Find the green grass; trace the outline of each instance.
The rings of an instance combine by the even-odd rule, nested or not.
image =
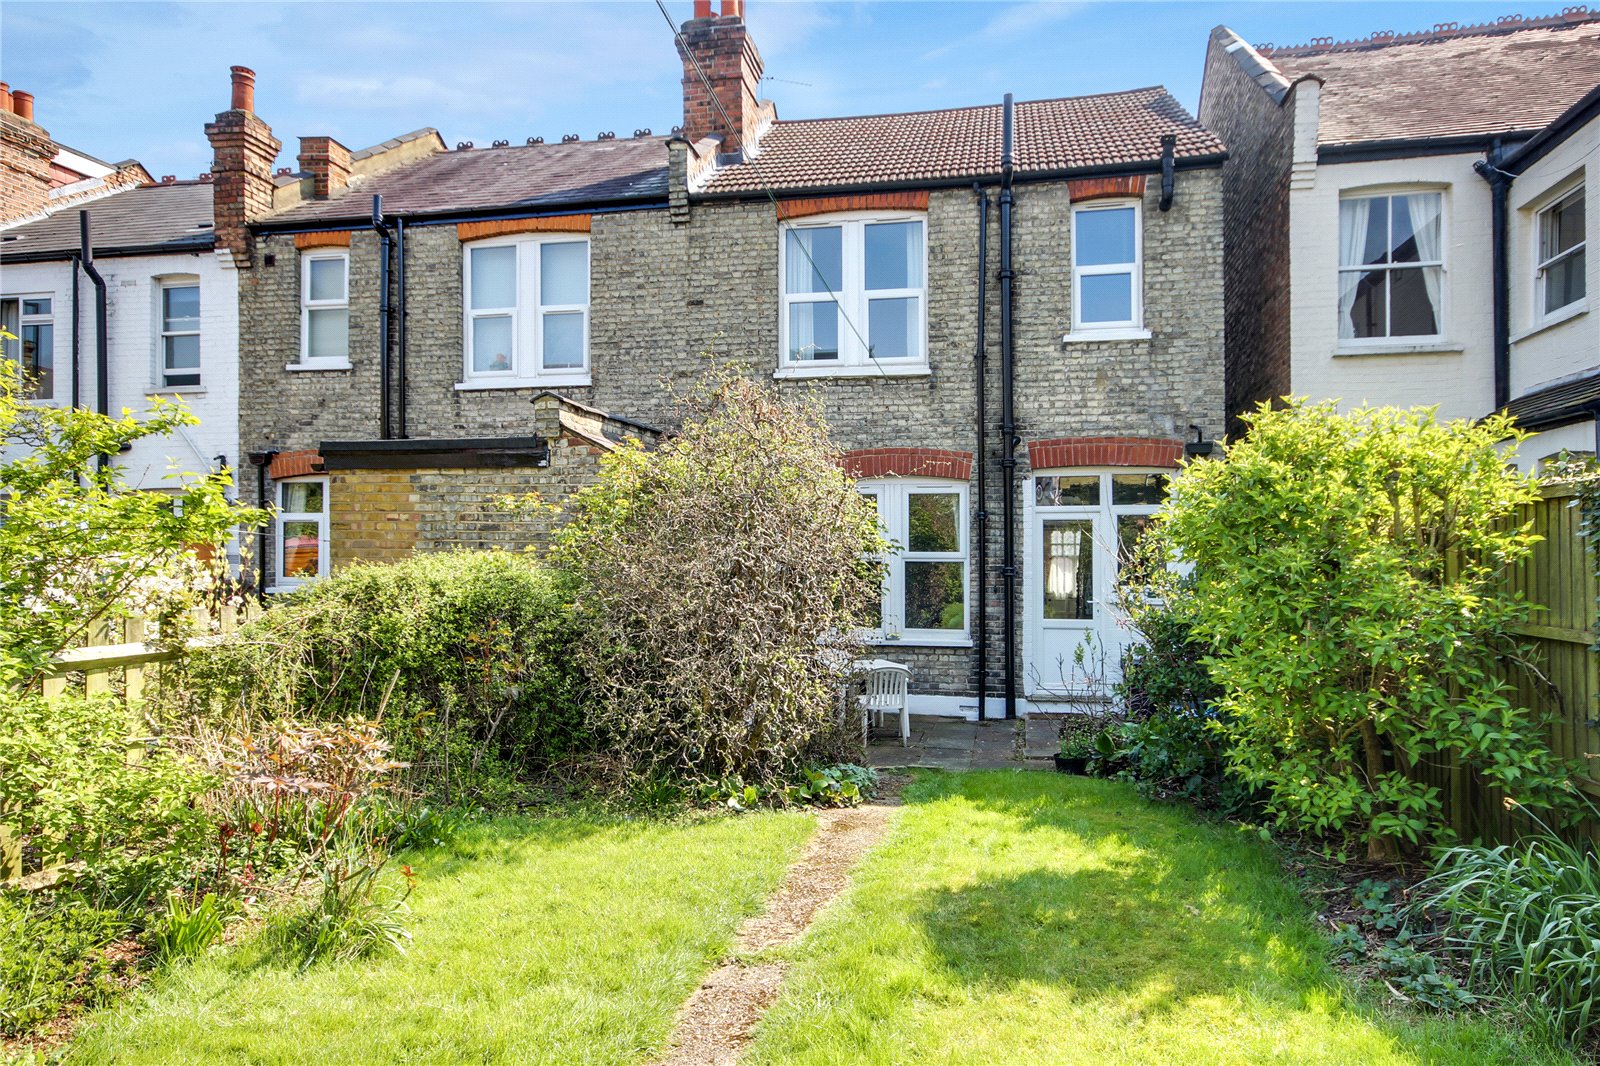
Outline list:
[[[1491,1019],[1404,1016],[1352,997],[1329,967],[1325,943],[1269,850],[1232,828],[1144,802],[1121,784],[1022,772],[919,776],[890,840],[867,858],[847,893],[787,955],[794,963],[780,998],[759,1029],[747,1061],[758,1064],[917,1063],[1362,1063],[1532,1063],[1569,1061]]]
[[[741,918],[758,910],[811,830],[811,818],[796,814],[759,814],[697,822],[626,821],[580,816],[499,820],[472,828],[450,846],[408,856],[423,879],[412,899],[414,943],[408,954],[314,967],[305,973],[269,954],[263,938],[171,970],[122,1006],[98,1015],[72,1048],[70,1061],[88,1063],[623,1063],[641,1060],[666,1042],[676,1010],[730,943]]]

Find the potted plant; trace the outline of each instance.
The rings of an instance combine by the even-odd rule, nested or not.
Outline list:
[[[1087,776],[1090,759],[1096,754],[1094,734],[1084,732],[1075,732],[1063,736],[1059,752],[1054,756],[1055,766],[1058,772]]]

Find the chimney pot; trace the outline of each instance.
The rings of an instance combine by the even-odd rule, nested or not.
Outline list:
[[[12,94],[8,83],[0,82],[0,111],[8,113],[12,111]]]
[[[231,110],[254,112],[254,94],[255,72],[245,66],[231,66],[232,93]]]
[[[711,0],[695,0],[693,10],[693,17],[696,19],[708,18],[712,17],[712,11]]]
[[[743,0],[721,0],[721,17],[730,17],[743,18],[744,14],[744,4]]]
[[[19,117],[32,122],[34,118],[34,95],[24,91],[18,90],[11,93],[11,110]]]

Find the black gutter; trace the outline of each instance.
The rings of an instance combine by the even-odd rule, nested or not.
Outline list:
[[[1004,612],[1004,697],[1005,719],[1016,718],[1015,501],[1016,434],[1013,387],[1013,290],[1012,229],[1014,198],[1012,187],[1014,107],[1012,94],[1006,93],[1003,105],[1001,188],[998,200],[1000,247],[1000,327],[1002,395],[1002,449],[1000,463],[1004,471],[1003,488],[1003,560],[1002,571]]]
[[[370,225],[380,235],[379,285],[380,289],[379,358],[380,396],[380,439],[391,439],[391,361],[390,340],[391,330],[390,279],[392,230],[384,220],[381,195],[373,195]]]
[[[80,261],[77,255],[73,255],[71,259],[72,277],[71,298],[73,322],[71,348],[71,372],[72,376],[71,397],[71,406],[76,409],[81,405],[81,361]]]
[[[542,436],[519,437],[358,441],[323,441],[319,447],[324,470],[418,469],[440,467],[547,467],[550,460],[549,442]]]
[[[988,193],[975,183],[973,187],[978,207],[978,253],[977,278],[978,282],[975,363],[977,486],[978,507],[976,512],[977,540],[977,685],[979,722],[986,718],[988,665],[988,527],[987,494],[986,348],[987,239]]]
[[[396,419],[396,437],[403,439],[407,437],[407,414],[408,400],[406,366],[407,337],[406,330],[406,279],[405,224],[403,219],[396,219],[397,296],[397,331],[396,372],[398,388]]]
[[[174,246],[170,244],[160,245],[128,246],[96,250],[95,257],[102,259],[137,257],[160,255],[199,255],[213,249],[214,244],[208,243],[204,245],[188,244]],[[31,252],[12,252],[4,249],[4,244],[16,242],[0,242],[0,265],[41,262],[64,261],[81,256],[81,249],[52,248]]]
[[[503,209],[477,209],[473,211],[429,213],[407,212],[392,217],[406,219],[411,227],[454,224],[484,221],[504,221],[568,216],[578,214],[610,214],[649,210],[664,210],[669,206],[664,199],[645,202],[623,201],[578,202],[535,209],[511,207]],[[264,236],[291,235],[362,228],[371,222],[366,218],[334,217],[320,220],[279,225],[260,223],[252,224],[252,232]]]
[[[1487,150],[1508,140],[1517,141],[1534,136],[1533,129],[1489,134],[1477,134],[1414,138],[1399,138],[1379,141],[1324,145],[1317,148],[1317,162],[1322,163],[1357,162],[1426,156],[1461,154]]]
[[[1544,156],[1577,129],[1600,116],[1600,85],[1598,85],[1574,105],[1507,156],[1501,165],[1506,170],[1520,174],[1526,167]]]
[[[95,288],[96,364],[96,411],[103,416],[109,413],[109,367],[107,325],[107,289],[105,280],[94,265],[90,234],[90,212],[85,208],[79,212],[82,267]],[[109,463],[109,455],[102,453],[97,458],[97,468],[103,472]]]
[[[267,511],[266,484],[267,476],[270,465],[280,452],[275,449],[263,452],[251,453],[248,457],[248,461],[257,468],[257,508]],[[256,591],[258,600],[265,601],[268,584],[267,563],[268,530],[271,520],[269,515],[266,525],[258,531],[257,558],[258,586]]]
[[[1493,353],[1493,403],[1496,410],[1503,408],[1510,399],[1509,277],[1508,254],[1508,199],[1513,176],[1497,166],[1501,154],[1496,145],[1487,159],[1474,163],[1474,170],[1489,183],[1491,194],[1491,262]]]

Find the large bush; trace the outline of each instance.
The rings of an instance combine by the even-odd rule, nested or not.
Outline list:
[[[415,556],[398,564],[352,566],[283,598],[226,642],[192,661],[188,675],[173,686],[197,716],[215,719],[218,709],[243,709],[250,720],[332,721],[377,717],[397,759],[410,764],[410,786],[441,801],[498,804],[508,801],[527,775],[589,747],[591,739],[583,720],[581,685],[571,657],[573,584],[566,576],[539,568],[526,556],[501,552],[456,552]]]
[[[1401,845],[1443,830],[1439,792],[1406,773],[1414,763],[1453,756],[1527,804],[1551,804],[1565,795],[1566,776],[1547,748],[1542,722],[1514,703],[1502,666],[1519,651],[1511,628],[1527,618],[1528,606],[1502,590],[1501,574],[1526,556],[1535,537],[1516,518],[1516,508],[1538,498],[1534,484],[1508,467],[1497,445],[1516,434],[1507,418],[1439,424],[1429,410],[1362,409],[1342,415],[1330,404],[1297,404],[1249,415],[1250,432],[1219,461],[1193,464],[1176,481],[1160,526],[1176,552],[1194,566],[1192,576],[1175,595],[1177,609],[1212,650],[1206,664],[1222,691],[1220,706],[1232,770],[1264,790],[1279,821],[1311,832],[1364,835],[1372,858],[1393,857]]]
[[[714,781],[732,776],[759,782],[795,769],[831,731],[860,733],[845,726],[839,697],[858,643],[853,637],[880,596],[878,556],[883,549],[875,512],[843,472],[816,407],[783,401],[770,387],[726,376],[691,398],[682,430],[653,453],[630,447],[606,457],[599,482],[576,496],[555,556],[584,580],[582,660],[591,683],[592,713],[629,773]]]

